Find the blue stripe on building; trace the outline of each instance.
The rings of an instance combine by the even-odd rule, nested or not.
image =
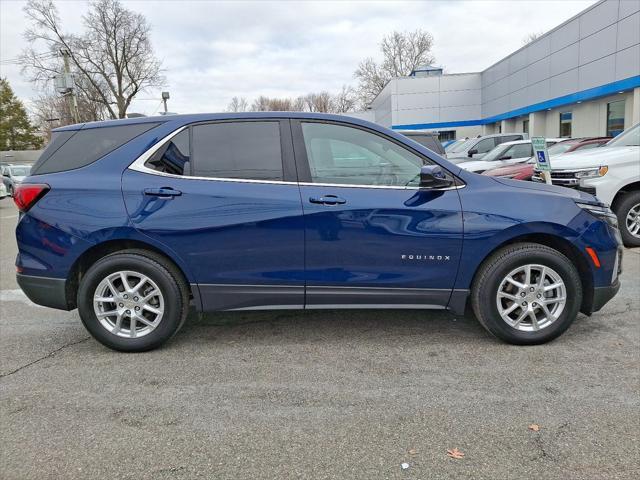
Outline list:
[[[515,118],[535,112],[572,104],[581,101],[591,100],[603,97],[623,91],[629,90],[640,86],[640,74],[629,78],[589,89],[555,98],[542,102],[506,112],[501,114],[482,119],[448,122],[396,125],[392,126],[392,129],[401,130],[414,130],[485,125],[508,119]]]

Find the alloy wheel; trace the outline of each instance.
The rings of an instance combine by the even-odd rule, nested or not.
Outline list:
[[[566,290],[565,283],[557,272],[548,266],[536,264],[528,264],[517,268],[508,273],[499,285],[496,298],[499,314],[506,323],[517,330],[525,332],[534,332],[548,327],[558,319],[566,305]]]
[[[637,204],[631,207],[626,217],[626,226],[629,233],[635,237],[640,238],[640,204]]]
[[[109,332],[120,337],[133,338],[143,337],[151,332],[158,326],[162,319],[165,307],[164,299],[161,291],[157,284],[146,275],[133,271],[118,271],[107,276],[99,283],[95,291],[93,300],[94,312],[101,325]]]

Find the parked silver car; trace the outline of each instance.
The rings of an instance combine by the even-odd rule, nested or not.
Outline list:
[[[502,134],[493,134],[470,139],[447,151],[447,159],[455,164],[468,161],[471,159],[479,159],[498,145],[508,142],[528,139],[528,134],[522,133],[506,133]]]
[[[13,196],[14,186],[22,182],[30,173],[31,167],[30,165],[6,165],[2,167],[2,181],[7,191],[8,195]]]

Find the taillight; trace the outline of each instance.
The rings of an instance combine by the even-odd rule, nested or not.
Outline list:
[[[23,212],[27,211],[41,198],[50,190],[50,186],[46,184],[18,184],[14,186],[13,198],[15,203],[19,210]]]

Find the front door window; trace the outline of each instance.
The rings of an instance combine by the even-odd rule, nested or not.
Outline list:
[[[312,183],[375,186],[417,186],[419,182],[419,172],[425,161],[417,155],[389,140],[361,129],[332,124],[303,122],[302,127]]]

